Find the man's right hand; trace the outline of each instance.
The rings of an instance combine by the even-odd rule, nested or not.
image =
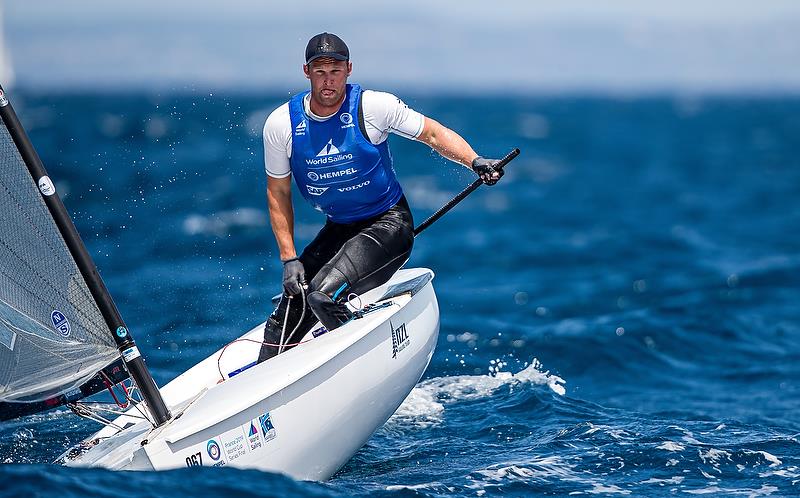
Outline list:
[[[305,271],[303,265],[298,258],[292,258],[283,262],[283,287],[287,295],[292,296],[298,295],[301,291],[301,286],[305,281]]]
[[[503,168],[496,168],[496,165],[501,161],[494,159],[489,159],[478,156],[472,162],[471,167],[475,173],[479,175],[480,179],[487,185],[495,185],[504,174]]]

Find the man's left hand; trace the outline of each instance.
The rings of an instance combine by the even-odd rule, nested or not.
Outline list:
[[[473,160],[471,167],[479,176],[484,183],[488,185],[493,185],[497,183],[504,173],[503,169],[494,167],[501,161],[494,159],[489,159],[479,156]]]

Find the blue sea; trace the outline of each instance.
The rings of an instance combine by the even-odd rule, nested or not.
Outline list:
[[[439,344],[424,378],[388,423],[329,482],[298,482],[281,475],[231,469],[196,468],[159,473],[118,473],[96,469],[69,469],[50,464],[62,451],[100,428],[61,409],[0,424],[0,497],[55,496],[61,497],[376,496],[392,497],[590,495],[670,496],[798,496],[800,485],[800,98],[668,95],[649,97],[470,97],[402,95],[408,104],[464,135],[483,156],[500,157],[516,146],[523,150],[497,186],[482,187],[418,238],[409,265],[433,268],[442,317]],[[266,210],[261,128],[266,115],[289,95],[182,93],[43,94],[12,90],[9,95],[157,380],[162,385],[265,318],[280,287],[280,265]],[[420,143],[390,138],[397,171],[419,223],[474,179],[471,172],[437,156]],[[298,208],[296,235],[301,246],[310,241],[324,220],[306,206]]]

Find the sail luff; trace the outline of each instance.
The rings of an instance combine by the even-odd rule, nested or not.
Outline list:
[[[151,413],[156,425],[160,425],[170,419],[170,413],[135,343],[80,237],[54,186],[1,86],[0,87],[0,115],[22,159],[38,189],[93,299],[102,315],[110,335],[121,354],[126,367],[137,386]]]

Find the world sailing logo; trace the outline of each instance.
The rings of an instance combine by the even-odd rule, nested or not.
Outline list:
[[[54,310],[51,314],[51,320],[54,328],[64,337],[69,337],[71,331],[71,327],[65,315],[58,310]]]
[[[332,139],[331,138],[323,148],[317,155],[317,157],[322,157],[340,153],[339,149],[332,143]]]
[[[245,426],[245,430],[250,450],[253,451],[261,447],[262,444],[256,424],[256,419],[250,421],[249,426]]]
[[[349,153],[341,153],[339,149],[333,144],[333,139],[330,139],[313,159],[306,159],[307,165],[315,166],[323,164],[327,164],[345,160],[351,161],[353,158],[353,154]]]

